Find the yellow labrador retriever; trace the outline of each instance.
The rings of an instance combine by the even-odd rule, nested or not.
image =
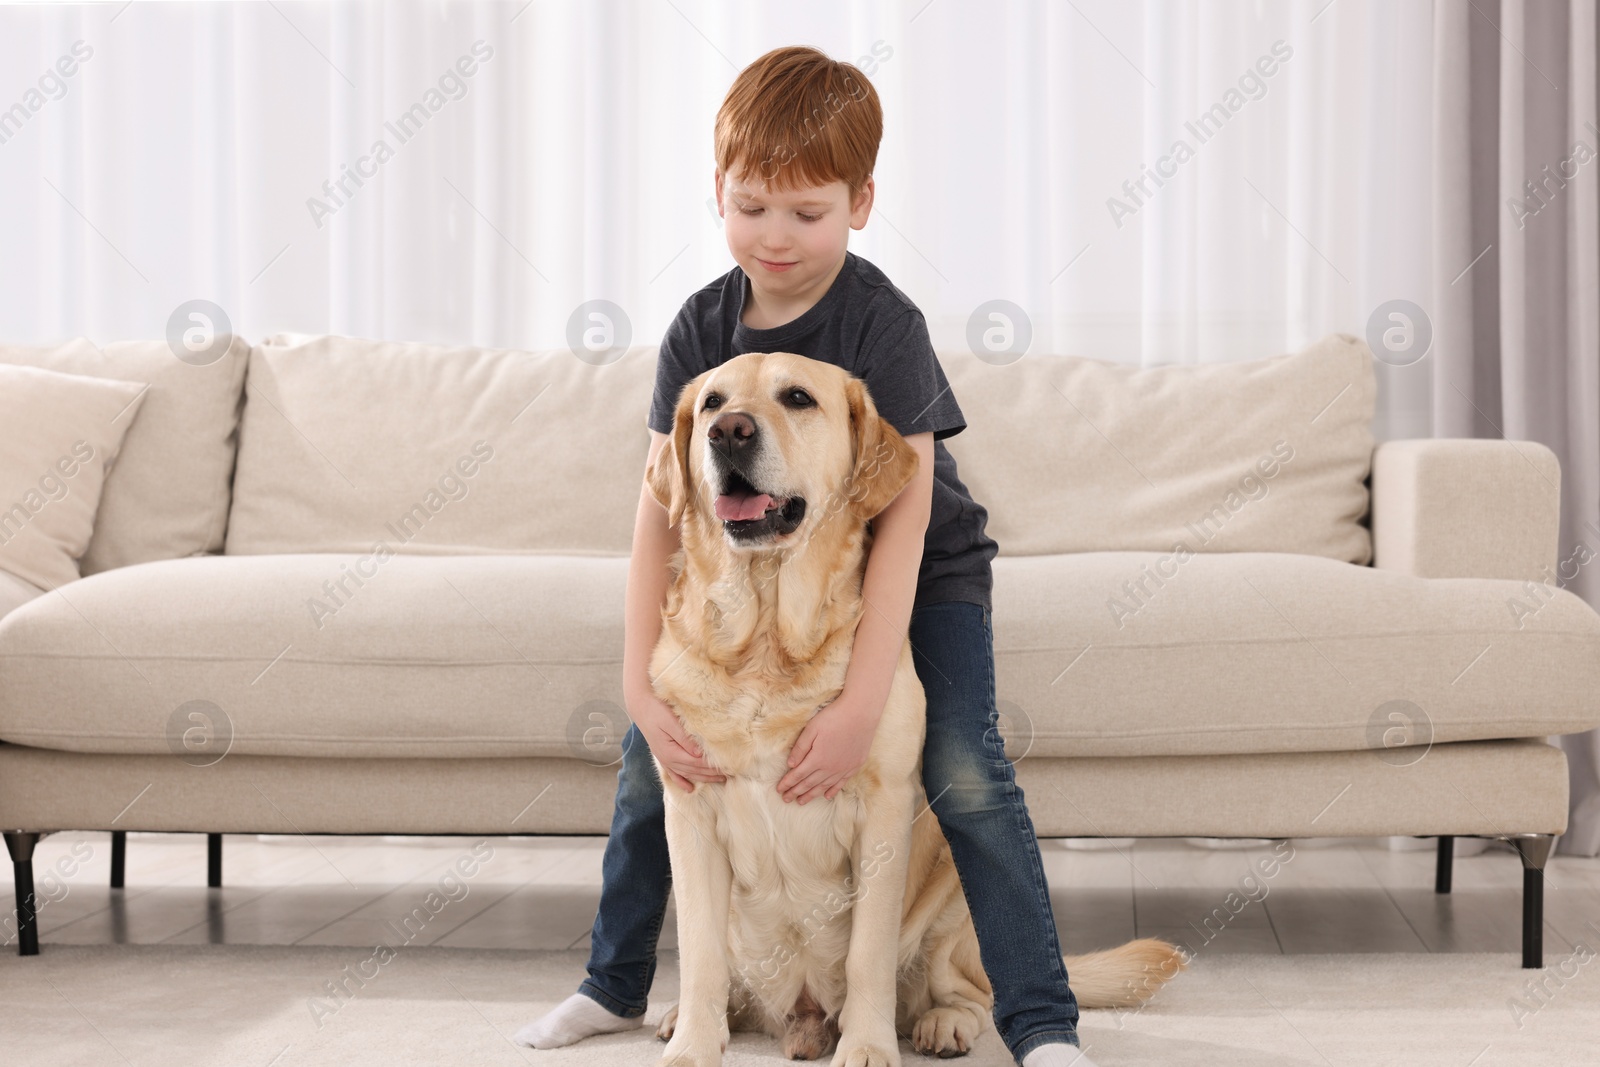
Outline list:
[[[666,785],[666,830],[676,891],[681,959],[681,999],[657,1030],[669,1042],[661,1063],[681,1067],[719,1065],[731,1029],[764,1029],[781,1038],[790,1058],[819,1058],[839,1039],[834,1065],[883,1067],[900,1063],[898,1036],[907,1036],[919,1052],[949,1056],[966,1053],[990,1020],[993,998],[948,844],[927,808],[920,770],[926,700],[906,641],[866,765],[833,798],[786,804],[774,787],[806,720],[841,693],[863,604],[860,592],[872,533],[867,524],[912,480],[918,456],[875,408],[863,382],[836,366],[789,353],[745,354],[697,377],[680,395],[671,438],[647,470],[647,484],[682,535],[650,669],[654,690],[678,715],[726,781],[685,791]],[[1185,964],[1177,948],[1144,938],[1101,953],[1065,957],[1075,994],[1083,1007],[1138,1005]]]

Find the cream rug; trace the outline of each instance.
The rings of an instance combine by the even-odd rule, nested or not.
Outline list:
[[[543,1064],[576,1067],[655,1064],[663,1048],[648,1029],[596,1039],[544,1053],[511,1045],[509,1034],[572,991],[583,975],[586,953],[403,948],[388,962],[369,962],[370,950],[322,947],[188,946],[75,946],[46,944],[39,958],[0,957],[0,1063],[16,1067],[116,1064],[251,1067]],[[1356,954],[1324,957],[1202,953],[1178,979],[1139,1012],[1086,1011],[1079,1025],[1083,1044],[1102,1067],[1125,1065],[1404,1067],[1576,1067],[1600,1063],[1600,960],[1551,955],[1545,972],[1523,972],[1512,954]],[[787,1064],[770,1038],[740,1033],[728,1049],[728,1066]],[[663,954],[647,1019],[652,1025],[677,992],[677,957]],[[1011,1059],[991,1028],[964,1063],[975,1067],[1004,1067]],[[324,985],[347,973],[372,975],[343,998],[331,997]],[[1541,976],[1549,992],[1531,997],[1526,983]],[[901,1043],[906,1064],[932,1063]]]

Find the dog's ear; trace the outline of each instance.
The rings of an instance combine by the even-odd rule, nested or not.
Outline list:
[[[864,523],[882,512],[915,475],[919,461],[917,453],[895,428],[879,414],[862,379],[851,377],[846,384],[854,452],[853,467],[846,490],[852,512]]]
[[[668,512],[669,528],[678,525],[687,506],[690,481],[689,458],[694,425],[694,407],[698,389],[693,381],[684,386],[675,409],[672,434],[659,450],[646,473],[647,484],[653,496]]]

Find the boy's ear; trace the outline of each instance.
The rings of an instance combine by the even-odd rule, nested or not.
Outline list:
[[[851,198],[850,211],[853,217],[858,212],[863,213],[870,212],[875,196],[875,187],[873,178],[870,174],[859,191]]]
[[[689,456],[694,426],[694,406],[698,390],[693,382],[684,385],[675,409],[672,433],[666,443],[660,448],[646,473],[647,484],[653,496],[668,512],[669,527],[677,526],[688,504],[688,488],[690,484]]]
[[[850,415],[854,460],[847,490],[851,511],[861,521],[866,522],[880,514],[917,473],[919,458],[915,450],[891,424],[880,416],[863,381],[852,376],[845,386]]]

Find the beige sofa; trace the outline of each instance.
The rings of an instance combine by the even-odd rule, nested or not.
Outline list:
[[[0,349],[0,362],[150,385],[106,478],[80,577],[45,591],[0,572],[0,821],[17,871],[19,948],[38,951],[31,854],[39,835],[58,830],[112,831],[117,881],[125,831],[306,834],[597,834],[607,832],[625,714],[619,704],[626,557],[646,449],[654,349],[574,356],[282,335],[253,346],[235,339],[211,362],[175,359],[165,342]],[[1525,870],[1523,966],[1541,965],[1541,868],[1568,817],[1566,759],[1547,738],[1600,725],[1600,615],[1554,584],[1559,475],[1554,455],[1537,443],[1477,440],[1372,441],[1376,378],[1364,343],[1338,334],[1299,352],[1257,362],[1135,370],[1093,360],[1035,355],[1001,366],[965,353],[940,355],[970,427],[947,442],[996,539],[994,622],[1000,726],[1041,836],[1439,835],[1443,891],[1453,836],[1504,837],[1517,845]],[[220,877],[220,836],[214,836],[212,884]]]

